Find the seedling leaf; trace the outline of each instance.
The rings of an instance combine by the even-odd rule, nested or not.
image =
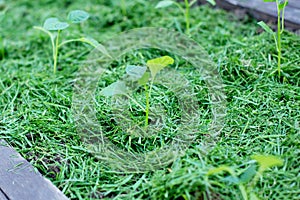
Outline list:
[[[80,23],[88,19],[89,18],[89,14],[87,12],[80,10],[73,10],[75,11],[71,11],[68,16],[68,20],[72,22],[73,23]]]
[[[216,4],[215,0],[206,0],[207,2],[214,6],[216,5]]]
[[[168,56],[165,56],[161,57],[147,61],[147,65],[149,68],[153,79],[155,77],[157,73],[165,67],[169,65],[174,63],[174,59]]]
[[[248,183],[255,175],[257,171],[256,170],[256,165],[253,164],[245,170],[241,175],[240,178],[240,182],[243,183]]]
[[[165,0],[161,1],[157,4],[155,8],[163,8],[173,5],[175,2],[171,0]]]
[[[102,95],[108,97],[118,95],[126,95],[127,91],[127,89],[125,83],[122,81],[118,81],[116,82],[115,82],[105,88],[101,90],[100,95]]]
[[[230,183],[238,184],[240,181],[237,177],[231,176],[226,176],[228,177],[224,178],[224,180]]]
[[[221,172],[225,172],[223,171],[229,172],[232,176],[234,173],[234,172],[230,167],[226,166],[222,165],[224,166],[218,166],[220,167],[210,169],[207,173],[207,175],[212,175],[217,174]]]
[[[272,31],[272,30],[265,22],[261,21],[257,23],[259,24],[257,25],[259,25],[267,32],[272,35],[275,33]]]
[[[56,18],[48,18],[44,23],[43,28],[50,31],[56,31],[66,29],[69,25],[69,24],[65,22],[61,22]]]
[[[145,72],[143,76],[138,80],[138,84],[141,85],[145,85],[148,81],[150,77],[150,73],[149,72]]]
[[[280,0],[279,3],[278,8],[280,9],[278,10],[283,10],[288,4],[288,0]]]
[[[260,167],[260,170],[258,171],[262,172],[274,166],[282,166],[283,164],[283,160],[275,156],[269,155],[255,155],[251,157],[252,159],[256,160]]]
[[[142,78],[145,73],[147,69],[147,67],[142,66],[128,65],[126,68],[126,73],[134,80],[138,80]]]

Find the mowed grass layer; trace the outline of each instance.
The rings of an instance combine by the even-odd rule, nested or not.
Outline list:
[[[250,156],[254,154],[269,154],[278,156],[284,160],[284,166],[267,171],[256,187],[256,192],[261,199],[300,199],[299,159],[300,133],[299,123],[300,119],[300,75],[299,36],[289,33],[283,35],[283,64],[284,80],[278,80],[276,70],[276,50],[272,40],[268,34],[262,33],[254,20],[247,18],[239,22],[232,14],[206,6],[196,7],[191,10],[192,38],[207,50],[211,58],[217,65],[225,86],[227,98],[227,114],[222,133],[215,147],[205,155],[196,140],[184,154],[171,164],[156,171],[142,174],[128,174],[116,173],[110,169],[107,163],[97,160],[82,143],[71,111],[73,90],[76,73],[92,48],[86,45],[75,43],[62,47],[56,76],[52,74],[52,59],[50,42],[47,36],[33,29],[33,25],[41,25],[47,17],[59,16],[63,19],[67,10],[82,9],[90,13],[92,17],[86,22],[63,33],[65,38],[72,38],[83,34],[91,36],[101,42],[123,31],[141,27],[164,27],[184,32],[184,20],[176,9],[155,10],[156,1],[144,1],[140,0],[127,2],[127,16],[123,16],[121,8],[117,1],[82,1],[72,2],[67,0],[38,2],[34,1],[19,0],[6,3],[8,9],[5,15],[0,17],[1,23],[0,38],[0,137],[8,142],[71,199],[107,198],[134,199],[201,199],[208,195],[215,199],[242,199],[236,184],[226,182],[227,173],[212,177],[208,182],[205,178],[206,172],[213,167],[224,165],[232,166],[241,172],[249,165]],[[191,82],[202,85],[199,75],[189,71],[188,77]],[[120,142],[126,147],[128,140],[120,135],[116,135],[113,139]],[[145,61],[132,54],[127,60],[141,63]],[[199,91],[199,101],[208,101],[204,91]],[[99,107],[99,117],[107,118]],[[121,60],[115,67],[123,66]],[[181,60],[180,65],[189,65]],[[151,56],[160,55],[154,51]]]

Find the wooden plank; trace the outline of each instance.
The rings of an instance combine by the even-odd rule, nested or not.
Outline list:
[[[247,10],[247,13],[260,20],[270,21],[274,21],[275,22],[277,18],[277,12],[276,3],[272,2],[264,2],[261,0],[216,0],[218,6],[228,10],[240,9],[244,9]],[[293,30],[295,30],[300,29],[300,0],[292,0],[286,8],[285,13],[285,18],[286,26]]]
[[[68,199],[64,194],[53,185],[50,181],[46,179],[39,173],[34,170],[34,168],[11,147],[7,145],[6,141],[0,140],[0,200],[7,200],[5,199],[14,200],[32,200],[46,200],[63,200]]]
[[[290,0],[288,6],[300,9],[300,4],[299,0]]]

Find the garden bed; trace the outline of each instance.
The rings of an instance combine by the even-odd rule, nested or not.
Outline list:
[[[126,1],[123,5],[118,1],[71,1],[67,0],[38,2],[26,0],[7,1],[6,5],[7,11],[0,14],[0,137],[15,149],[43,175],[49,179],[70,199],[215,199],[242,199],[241,185],[250,188],[255,185],[250,191],[262,199],[299,199],[299,161],[300,77],[299,36],[287,31],[282,32],[282,58],[281,73],[279,78],[277,64],[277,53],[272,36],[262,30],[258,25],[256,20],[246,15],[242,18],[208,5],[195,7],[190,10],[190,26],[189,37],[185,36],[186,30],[185,20],[180,10],[175,7],[156,9],[157,1]],[[128,104],[124,104],[129,98],[125,96],[115,99],[101,95],[104,88],[126,77],[127,65],[133,65],[150,67],[148,61],[162,56],[171,56],[174,60],[161,73],[160,83],[153,82],[153,102],[151,110],[163,112],[150,112],[148,124],[156,134],[143,138],[139,135],[129,133],[127,124],[119,123],[120,118],[126,116],[126,120],[135,120],[133,124],[145,124],[145,113],[143,109],[147,101],[146,89],[142,86],[134,91],[134,98],[141,106],[132,101]],[[143,162],[124,162],[119,165],[114,165],[102,154],[95,154],[86,142],[94,141],[94,137],[88,134],[90,130],[78,123],[90,118],[81,118],[74,110],[96,118],[104,132],[104,139],[101,144],[111,144],[128,153],[128,158],[134,159],[136,154],[148,155],[152,151],[162,149],[174,154],[168,146],[182,140],[183,137],[177,137],[177,130],[183,130],[192,136],[175,160],[160,160],[144,171],[131,169],[141,169]],[[107,57],[98,60],[93,57],[94,48],[87,43],[75,42],[62,46],[58,55],[56,74],[53,73],[53,49],[48,35],[32,27],[41,26],[48,17],[57,17],[62,21],[67,19],[70,11],[79,9],[84,10],[91,15],[84,23],[71,25],[61,33],[60,41],[88,36],[100,42],[115,59],[107,61]],[[156,27],[154,35],[162,36],[155,41],[144,32],[136,37],[129,37],[130,45],[141,44],[146,40],[157,46],[173,41],[169,49],[174,45],[181,48],[169,32],[161,31],[161,27],[183,36],[187,40],[200,47],[201,51],[190,52],[188,48],[179,52],[150,48],[136,49],[115,57],[112,50],[127,42],[122,32],[145,27]],[[196,56],[203,58],[200,67],[212,66],[213,71],[223,82],[213,89],[222,89],[226,97],[226,111],[219,135],[211,140],[211,125],[214,120],[214,108],[212,90],[201,70],[186,58]],[[261,165],[257,160],[261,158],[252,155],[272,155],[270,162],[276,161],[272,170],[266,170],[261,177],[254,178],[254,174]],[[181,98],[196,105],[182,108],[178,94],[183,93],[185,84],[192,95],[192,100]],[[180,129],[183,119],[188,122],[184,111],[196,111],[198,117],[190,121],[196,126]],[[82,73],[91,78],[100,73],[99,79],[92,85],[86,85],[78,75]],[[88,71],[93,67],[103,66],[104,60],[107,65],[103,71]],[[94,93],[78,89],[82,86],[88,86],[94,89]],[[116,158],[120,158],[120,154],[108,145],[106,150],[110,149]],[[87,112],[92,99],[95,113]],[[177,76],[170,76],[165,70],[173,70]],[[83,102],[91,93],[96,97]],[[97,133],[99,127],[95,126],[92,132]],[[185,58],[179,55],[184,52],[188,52]],[[207,141],[211,146],[202,145]],[[123,108],[125,115],[121,115]]]

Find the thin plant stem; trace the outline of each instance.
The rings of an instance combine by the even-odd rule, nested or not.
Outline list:
[[[58,49],[58,42],[59,30],[58,33],[56,40],[56,45],[54,41],[54,36],[51,32],[47,30],[42,27],[36,26],[33,27],[33,28],[41,31],[49,35],[49,36],[51,40],[52,49],[53,55],[53,70],[55,74],[56,72],[57,57]]]
[[[124,16],[128,15],[127,14],[126,5],[125,0],[121,0],[121,5],[123,17]]]
[[[150,98],[147,85],[146,84],[144,85],[146,96],[146,102],[145,117],[145,128],[149,127],[148,126],[149,120],[149,114],[150,102]]]
[[[284,7],[282,11],[281,24],[281,35],[283,33],[284,29],[284,22],[285,16],[284,18],[285,14],[285,6],[287,5],[287,1],[285,1],[285,3]]]
[[[281,75],[281,14],[279,6],[279,1],[277,0],[277,10],[278,14],[277,25],[277,49],[278,55],[277,66],[279,78]]]
[[[78,38],[80,39],[71,39],[63,42],[58,45],[59,48],[64,45],[72,42],[86,42],[81,39],[83,38]]]
[[[185,14],[186,28],[186,33],[189,37],[190,35],[190,15],[189,17],[190,6],[188,0],[185,0],[185,8],[186,6],[185,10]]]
[[[183,13],[181,14],[185,14],[185,11],[184,8],[181,6],[182,5],[176,2],[173,3],[179,8],[179,10]]]
[[[4,42],[2,38],[0,36],[0,50],[2,59],[4,59],[5,54],[4,49]]]
[[[264,171],[260,168],[259,167],[258,171],[253,178],[249,185],[250,188],[254,188],[257,184],[263,172]]]
[[[148,125],[149,119],[150,105],[150,101],[152,90],[153,85],[154,81],[155,76],[154,78],[153,76],[151,81],[149,91],[146,85],[145,91],[146,93],[146,105],[145,114],[146,112],[145,121],[145,127],[149,126]]]
[[[189,34],[190,30],[190,26],[189,13],[190,6],[188,0],[185,0],[185,5],[186,9],[183,8],[180,4],[176,2],[174,3],[180,10],[183,14],[185,18],[186,26],[186,34]]]
[[[43,28],[44,27],[34,26],[33,28],[41,31],[49,35],[50,39],[51,39],[51,44],[54,52],[55,46],[54,39],[53,38],[53,34],[49,31]]]
[[[244,185],[240,183],[239,185],[238,183],[238,186],[243,198],[243,200],[248,200],[248,194]]]
[[[58,56],[59,44],[59,40],[60,30],[58,30],[55,44],[55,49],[53,53],[53,58],[54,62],[53,67],[54,74],[56,73],[57,69],[57,62]]]

